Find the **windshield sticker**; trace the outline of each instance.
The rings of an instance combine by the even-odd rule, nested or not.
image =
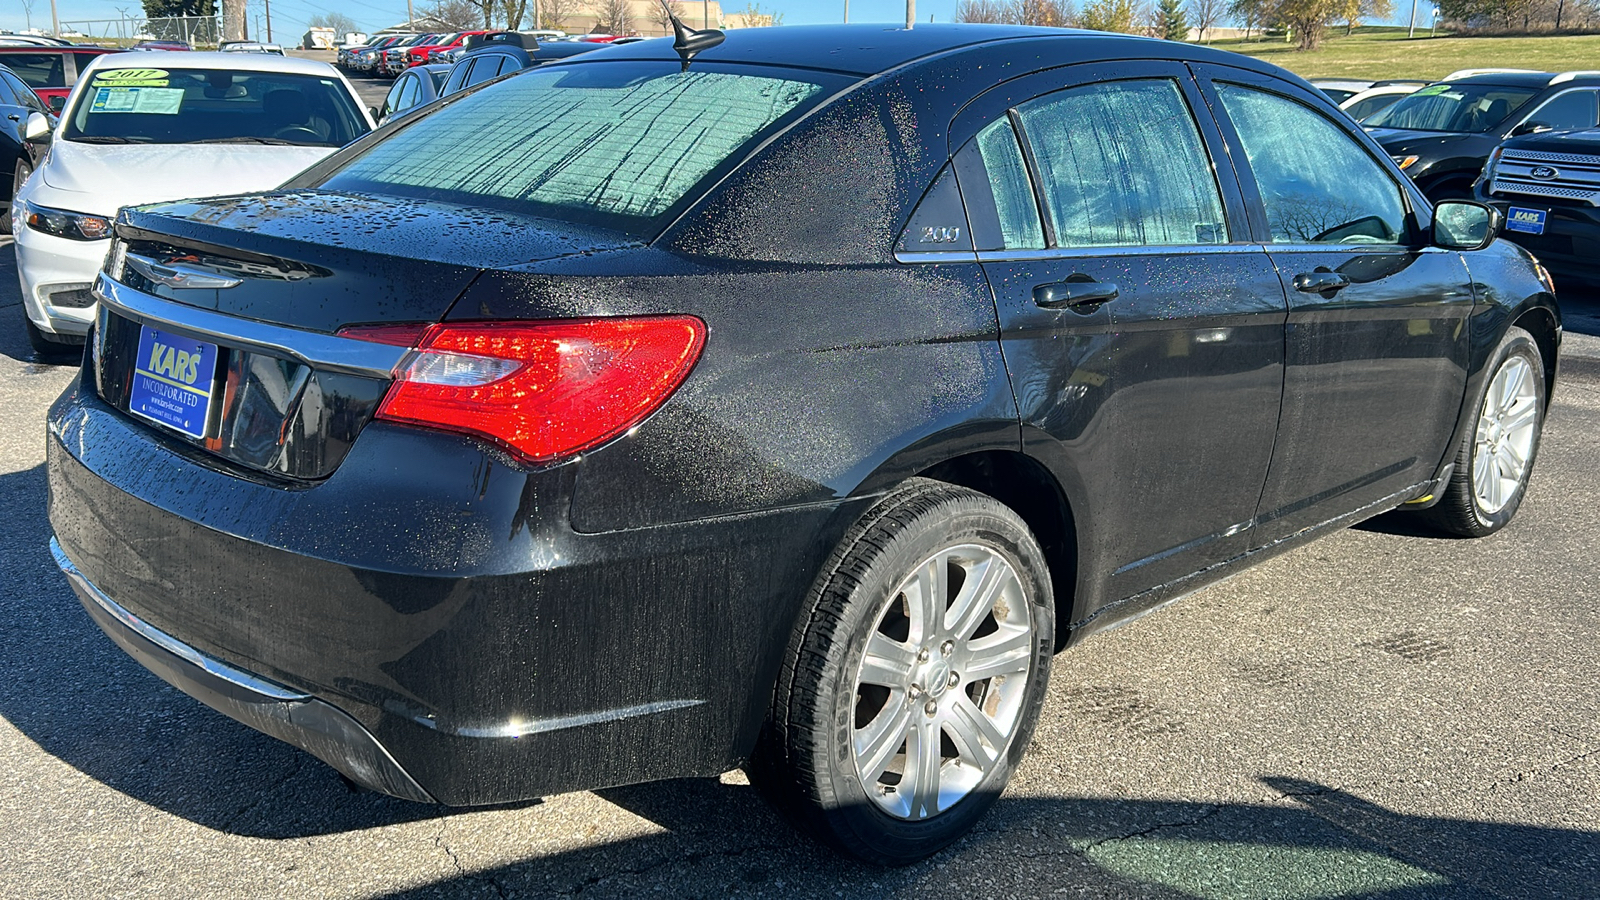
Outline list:
[[[1418,97],[1432,96],[1442,94],[1449,90],[1451,86],[1444,84],[1425,87],[1413,93]]]
[[[184,91],[176,88],[138,87],[99,87],[89,110],[94,113],[136,113],[166,115],[174,115],[179,113]]]
[[[126,86],[149,86],[164,87],[169,83],[170,75],[166,70],[154,69],[115,69],[96,74],[95,82],[96,86],[105,85]]]

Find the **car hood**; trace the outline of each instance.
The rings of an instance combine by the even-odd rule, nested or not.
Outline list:
[[[1493,142],[1498,138],[1493,135],[1462,133],[1447,133],[1380,128],[1367,128],[1368,134],[1392,155],[1407,154],[1437,157],[1445,150],[1454,146],[1487,140]]]
[[[1523,136],[1506,142],[1504,146],[1506,150],[1525,150],[1560,153],[1583,154],[1600,154],[1600,129],[1589,129],[1579,131],[1553,132]]]
[[[231,144],[97,145],[57,139],[51,146],[50,157],[40,173],[43,183],[54,190],[86,195],[82,202],[60,201],[78,211],[112,215],[119,207],[191,198],[243,193],[271,189],[334,152],[336,148]]]

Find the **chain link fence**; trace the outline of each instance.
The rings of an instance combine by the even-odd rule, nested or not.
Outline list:
[[[221,16],[186,16],[150,18],[131,16],[115,19],[61,21],[63,37],[86,37],[98,42],[128,45],[144,40],[184,41],[192,46],[216,45],[222,33]]]

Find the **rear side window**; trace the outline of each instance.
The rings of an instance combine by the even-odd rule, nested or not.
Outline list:
[[[977,136],[976,143],[992,190],[1001,232],[1001,247],[988,249],[1042,249],[1045,245],[1042,228],[1025,161],[1014,131],[1008,119],[1002,119],[987,127]]]
[[[1018,116],[1038,170],[1044,204],[1058,247],[1212,244],[1228,241],[1221,198],[1196,125],[1176,83],[1165,78],[1094,84],[1047,95],[1018,107]]]
[[[1241,142],[1259,190],[1274,243],[1399,243],[1406,232],[1406,209],[1400,189],[1378,163],[1372,159],[1352,137],[1321,114],[1286,98],[1237,85],[1217,84],[1218,93]]]
[[[11,54],[0,54],[0,63],[4,64],[32,88],[66,87],[64,53],[21,53]]]
[[[376,143],[320,183],[325,189],[385,194],[498,208],[649,235],[662,219],[692,199],[694,186],[737,162],[746,148],[809,108],[833,90],[849,82],[816,73],[784,78],[773,71],[698,65],[685,73],[676,63],[615,62],[539,68],[474,93]]]

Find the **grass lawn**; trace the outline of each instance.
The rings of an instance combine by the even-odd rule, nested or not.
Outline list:
[[[1467,67],[1505,67],[1557,72],[1600,68],[1600,35],[1520,37],[1428,37],[1420,27],[1416,38],[1407,40],[1405,28],[1367,27],[1345,38],[1341,29],[1330,29],[1319,51],[1299,52],[1279,38],[1262,41],[1223,40],[1208,42],[1210,46],[1254,56],[1290,70],[1306,78],[1437,78]]]

